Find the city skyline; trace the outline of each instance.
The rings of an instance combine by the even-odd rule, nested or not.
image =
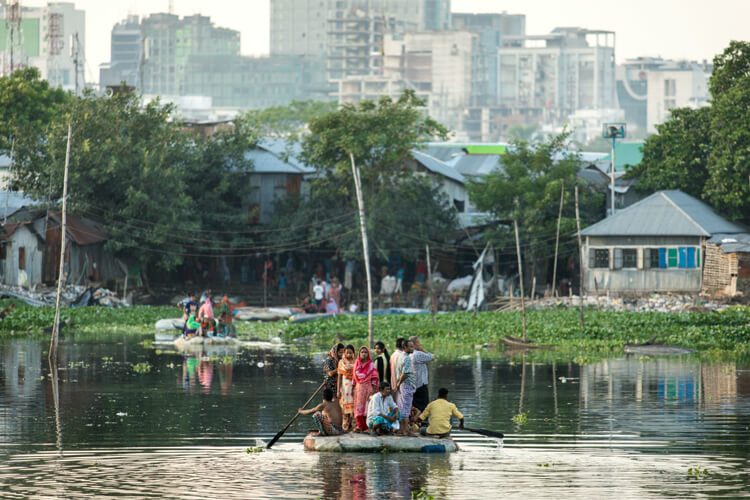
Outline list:
[[[668,59],[710,60],[725,48],[731,39],[746,39],[748,31],[743,22],[750,14],[750,3],[738,5],[730,0],[716,0],[708,10],[698,1],[663,0],[657,3],[638,0],[617,4],[591,0],[571,0],[567,2],[510,0],[499,2],[492,0],[452,0],[453,12],[506,12],[526,15],[526,34],[544,34],[559,26],[578,26],[591,29],[616,31],[616,62],[640,56],[662,57]],[[269,52],[269,0],[215,0],[209,4],[195,0],[174,0],[174,13],[181,16],[196,14],[208,15],[216,25],[240,31],[242,36],[242,54],[263,56]],[[75,0],[75,7],[86,10],[86,80],[98,82],[99,65],[110,60],[110,36],[112,27],[130,14],[142,16],[157,12],[167,12],[170,1],[166,0],[131,0],[114,4],[93,0]],[[22,5],[33,7],[43,5],[47,2],[27,0]]]

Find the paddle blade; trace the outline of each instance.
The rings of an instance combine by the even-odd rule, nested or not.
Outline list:
[[[502,433],[489,430],[485,429],[479,429],[464,427],[464,430],[471,432],[483,435],[489,437],[500,439],[504,439],[504,434]]]
[[[269,449],[279,440],[286,430],[286,428],[285,428],[274,436],[272,440],[266,445],[266,449]]]

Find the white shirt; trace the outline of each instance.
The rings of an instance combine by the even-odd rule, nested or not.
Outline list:
[[[322,300],[323,298],[324,293],[324,289],[320,284],[316,284],[313,289],[315,300]]]
[[[387,415],[391,409],[398,408],[391,395],[384,398],[380,392],[378,392],[371,396],[368,404],[367,415],[368,419],[383,415]],[[398,429],[398,421],[392,424],[393,429]]]

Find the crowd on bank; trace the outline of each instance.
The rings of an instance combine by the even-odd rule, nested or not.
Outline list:
[[[376,358],[372,358],[369,348],[363,346],[357,352],[353,345],[336,344],[328,354],[323,365],[324,390],[322,402],[314,408],[298,410],[300,414],[311,415],[320,435],[333,436],[351,432],[357,433],[414,435],[418,434],[435,437],[448,437],[452,428],[451,417],[459,419],[459,428],[463,428],[463,417],[454,404],[447,401],[448,389],[439,388],[437,400],[430,402],[428,383],[428,363],[435,361],[435,356],[424,349],[419,338],[414,336],[408,339],[402,338],[397,339],[394,353],[390,356],[385,344],[381,341],[375,344]]]
[[[194,294],[181,300],[177,305],[182,309],[184,324],[182,335],[186,338],[199,337],[231,337],[236,336],[236,330],[232,322],[232,308],[228,296],[223,296],[220,302],[215,305],[219,308],[216,315],[212,298],[211,290],[206,290],[201,296],[199,301]]]

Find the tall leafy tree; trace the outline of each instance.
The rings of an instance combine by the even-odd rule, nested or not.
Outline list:
[[[710,108],[676,108],[671,110],[670,118],[665,122],[656,126],[658,132],[645,140],[643,148],[643,159],[641,163],[631,168],[626,175],[630,178],[638,179],[637,189],[648,192],[666,189],[679,189],[695,197],[701,198],[707,181],[709,177],[708,164],[711,149]]]
[[[144,264],[170,269],[180,262],[186,243],[185,235],[198,226],[191,218],[191,194],[185,188],[186,171],[196,159],[195,143],[171,117],[172,108],[155,102],[142,106],[138,95],[116,94],[110,98],[96,96],[90,92],[68,101],[62,118],[51,122],[42,140],[26,137],[19,149],[19,167],[14,176],[15,184],[36,198],[52,202],[61,199],[67,128],[69,122],[73,130],[68,193],[70,211],[97,217],[106,222],[106,229],[111,238],[107,244],[111,250],[129,255]]]
[[[710,114],[711,140],[712,147],[708,163],[709,177],[705,187],[705,197],[723,213],[734,219],[750,223],[750,42],[732,41],[726,50],[714,58],[714,67],[710,82],[712,101]]]
[[[487,233],[489,239],[513,261],[515,254],[514,217],[518,221],[520,237],[523,245],[523,257],[530,268],[537,268],[537,276],[546,276],[546,263],[553,257],[561,188],[565,185],[566,197],[561,224],[561,234],[562,254],[571,253],[572,247],[567,236],[576,231],[576,224],[573,202],[573,190],[581,164],[580,158],[567,150],[568,132],[532,146],[525,142],[514,143],[501,158],[499,168],[487,175],[470,183],[468,187],[472,202],[480,211],[489,213],[491,225]],[[600,219],[603,214],[604,195],[582,184],[580,201],[583,226]],[[535,271],[527,274],[529,281]]]
[[[415,259],[425,241],[445,242],[455,227],[455,215],[434,181],[420,176],[408,167],[412,151],[431,139],[447,137],[447,129],[423,113],[424,102],[407,90],[397,101],[384,96],[378,102],[364,101],[356,105],[347,105],[309,122],[309,132],[302,141],[302,159],[319,171],[309,182],[309,191],[300,198],[285,201],[279,208],[274,223],[277,227],[300,228],[295,231],[297,245],[337,247],[343,257],[361,257],[356,201],[350,154],[360,169],[366,206],[368,235],[372,242],[373,256],[384,258],[393,252],[400,252],[404,258]]]
[[[13,72],[10,76],[0,78],[0,150],[6,151],[10,149],[12,137],[21,137],[38,139],[47,129],[51,122],[60,118],[63,108],[70,101],[71,96],[63,90],[56,88],[51,88],[46,80],[41,79],[38,68],[28,67]]]

